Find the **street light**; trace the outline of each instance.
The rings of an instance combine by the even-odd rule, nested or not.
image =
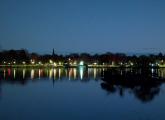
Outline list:
[[[84,65],[84,62],[82,61],[80,61],[79,65],[82,66]]]
[[[134,64],[133,62],[130,63],[132,67]]]
[[[61,62],[59,62],[59,65],[61,65]]]
[[[95,63],[92,64],[97,65],[96,61]]]
[[[53,63],[54,62],[50,59],[49,61],[51,65]]]

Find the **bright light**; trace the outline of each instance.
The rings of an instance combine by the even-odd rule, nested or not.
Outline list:
[[[82,61],[81,60],[79,65],[82,66],[84,65],[84,62]]]
[[[61,62],[59,62],[59,65],[61,65]]]
[[[49,61],[51,65],[53,63],[54,62],[50,59]]]
[[[6,64],[5,60],[4,63],[5,64]]]
[[[16,64],[15,60],[13,63]]]
[[[26,64],[26,62],[24,61],[21,63]]]
[[[39,61],[38,64],[41,64],[41,61]]]
[[[92,64],[97,65],[96,61],[95,63]]]

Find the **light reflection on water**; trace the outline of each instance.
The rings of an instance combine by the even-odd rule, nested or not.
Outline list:
[[[33,68],[31,71],[31,79],[34,79],[35,72]]]
[[[116,119],[133,120],[131,119],[140,120],[144,120],[148,119],[153,120],[155,119],[164,120],[165,108],[164,104],[165,98],[164,96],[165,92],[165,85],[162,83],[154,85],[132,87],[125,85],[119,84],[106,84],[101,80],[105,73],[107,69],[105,68],[90,68],[80,67],[78,68],[66,68],[68,69],[60,68],[49,68],[45,69],[41,68],[10,68],[0,69],[0,119],[4,120],[7,119],[11,119],[15,120],[20,119],[53,119],[99,119]],[[165,78],[165,69],[151,69],[150,71],[152,76],[157,76]],[[116,71],[121,75],[123,75],[128,72],[133,73],[141,73],[141,70],[134,71],[131,69],[120,70]]]
[[[14,80],[16,77],[16,69],[14,69]]]
[[[2,73],[3,70],[3,75],[1,74],[1,78],[5,79],[11,77],[9,78],[17,79],[17,75],[20,76],[20,72],[22,71],[22,79],[29,78],[34,79],[39,78],[39,79],[43,77],[49,77],[49,79],[59,79],[59,80],[63,78],[68,78],[68,80],[73,80],[81,78],[79,79],[83,80],[84,78],[93,79],[100,79],[101,77],[101,70],[103,75],[105,73],[103,72],[107,69],[105,68],[87,68],[89,69],[82,67],[79,68],[72,68],[68,69],[60,68],[54,68],[46,69],[40,68],[36,69],[22,68],[13,68],[0,69],[1,73]],[[153,75],[156,74],[160,77],[165,78],[165,69],[163,68],[159,68],[161,69],[151,69],[151,72]],[[124,72],[131,71],[133,70],[131,70],[125,69]],[[120,74],[122,75],[123,74],[123,70],[120,70]],[[141,71],[140,69],[139,72]]]
[[[89,69],[82,67],[78,68],[69,68],[71,69],[57,68],[43,69],[41,68],[37,69],[31,68],[33,69],[26,68],[20,69],[22,68],[15,68],[1,69],[1,72],[3,69],[3,76],[1,73],[1,77],[3,77],[3,79],[10,78],[17,79],[17,77],[21,78],[21,74],[20,74],[22,71],[22,79],[25,79],[30,77],[30,79],[40,79],[44,77],[48,77],[50,79],[61,80],[59,79],[67,78],[69,80],[75,80],[80,78],[81,80],[86,79],[100,79],[101,73],[102,68],[93,68],[95,69],[89,68]]]
[[[26,69],[23,69],[23,79],[25,79],[26,71]]]

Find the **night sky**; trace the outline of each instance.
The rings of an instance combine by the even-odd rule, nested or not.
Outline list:
[[[46,53],[50,52],[54,48],[56,52],[61,53],[85,52],[94,53],[100,53],[109,51],[114,52],[126,52],[124,53],[133,52],[140,52],[144,53],[149,52],[165,52],[165,0],[0,0],[0,50],[9,49],[19,49],[24,48],[31,51],[42,53]]]

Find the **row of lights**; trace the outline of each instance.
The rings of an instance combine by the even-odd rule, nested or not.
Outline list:
[[[50,58],[49,63],[55,65],[53,66],[57,66],[57,63],[52,61]],[[76,60],[75,62],[71,62],[68,64],[73,65],[77,65],[77,64]],[[84,61],[80,61],[79,65],[82,66],[84,65]],[[31,64],[35,65],[33,64],[35,64],[35,60],[32,60],[31,58]],[[93,65],[98,65],[98,63],[96,62],[94,62]],[[21,63],[25,65],[27,63],[24,61]],[[37,63],[40,65],[43,63],[40,61]],[[58,65],[62,65],[61,61],[60,63],[59,61]],[[13,64],[16,64],[16,61],[14,61]],[[5,60],[3,63],[6,64]],[[7,63],[10,65],[12,63]],[[105,65],[105,63],[102,64]],[[133,65],[133,63],[130,64]],[[122,63],[121,64],[122,66]]]
[[[54,61],[50,59],[49,62],[51,64],[55,66],[59,65],[63,65],[62,62],[56,63],[57,62],[52,62]],[[16,64],[16,61],[10,62],[8,63],[5,61],[2,63],[10,65],[11,64]],[[77,61],[73,61],[75,62],[69,62],[70,65],[77,65]],[[35,61],[35,60],[31,59],[31,61],[30,61],[33,66],[36,62]],[[82,66],[84,65],[84,62],[82,61],[80,61],[79,65]],[[129,65],[133,66],[135,64],[133,62],[129,62]],[[150,63],[151,66],[158,65],[160,65],[156,62],[157,63],[153,64]],[[96,62],[94,62],[93,65],[95,65],[95,66],[99,64]],[[27,62],[23,61],[22,64],[25,65],[26,63]],[[43,62],[39,61],[38,64],[41,65],[42,63]],[[122,61],[120,64],[121,65],[123,65]],[[105,65],[105,63],[102,63],[102,65]],[[71,61],[70,59],[69,61]],[[162,61],[161,60],[161,62],[162,62]],[[128,65],[128,64],[127,63],[127,65]]]

